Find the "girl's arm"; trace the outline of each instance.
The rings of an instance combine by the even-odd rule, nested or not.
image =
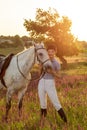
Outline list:
[[[49,69],[46,71],[51,74],[56,78],[60,78],[59,73],[59,71],[56,71]]]

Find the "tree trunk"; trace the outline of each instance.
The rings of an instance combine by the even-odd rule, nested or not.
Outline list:
[[[67,68],[67,60],[63,58],[65,57],[60,56],[59,58],[62,63],[62,68],[65,69]]]

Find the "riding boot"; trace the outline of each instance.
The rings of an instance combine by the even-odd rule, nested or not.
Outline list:
[[[43,127],[45,122],[47,113],[47,109],[41,109],[41,117],[40,122],[40,126]]]
[[[42,116],[46,117],[47,113],[47,109],[41,109],[41,118]]]
[[[58,111],[58,113],[63,121],[67,123],[67,119],[63,109],[61,107]]]

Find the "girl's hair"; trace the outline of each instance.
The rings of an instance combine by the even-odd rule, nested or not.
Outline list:
[[[52,44],[53,45],[48,45],[47,48],[47,50],[52,49],[56,51],[57,53],[57,47],[56,46]]]

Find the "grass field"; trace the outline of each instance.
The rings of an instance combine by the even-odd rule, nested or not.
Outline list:
[[[0,48],[0,54],[8,55],[10,53],[14,53],[15,54],[23,50],[23,47],[19,46],[21,47],[17,47],[11,48],[13,47],[5,48]]]
[[[56,80],[56,86],[59,98],[67,116],[68,122],[67,124],[63,124],[65,123],[62,121],[57,113],[48,98],[48,113],[47,118],[45,124],[43,128],[41,128],[39,124],[40,116],[40,109],[38,96],[37,89],[37,83],[33,82],[28,88],[28,90],[25,96],[24,95],[23,106],[22,115],[20,118],[18,117],[17,100],[17,95],[15,95],[13,96],[12,105],[11,109],[9,113],[8,123],[4,122],[3,120],[3,116],[5,113],[5,98],[6,90],[0,90],[0,130],[87,130],[87,60],[81,61],[79,60],[82,59],[86,59],[86,56],[82,57],[69,57],[67,58],[68,62],[68,68],[65,70],[61,70],[61,75],[62,73],[63,77],[61,80]],[[4,55],[5,54],[10,54],[8,53],[13,51],[11,49],[9,50],[7,49],[2,51]],[[1,49],[0,52],[1,54]],[[15,52],[16,54],[16,49]]]

